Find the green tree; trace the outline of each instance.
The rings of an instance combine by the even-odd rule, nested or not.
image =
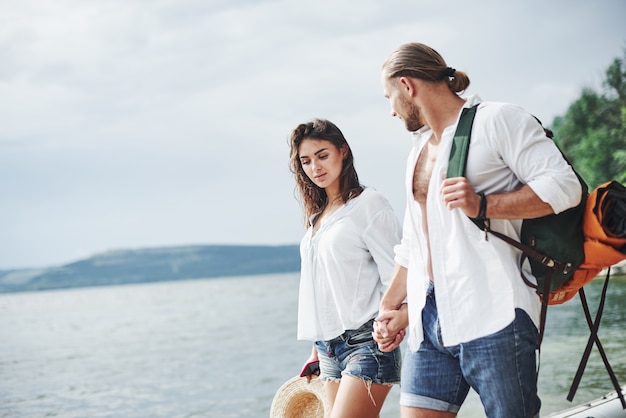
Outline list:
[[[555,118],[552,128],[555,134],[555,140],[562,150],[591,188],[613,179],[622,182],[626,182],[626,49],[625,59],[615,59],[606,71],[606,78],[603,82],[604,91],[599,93],[587,88],[583,89],[581,97],[571,104],[564,116]]]

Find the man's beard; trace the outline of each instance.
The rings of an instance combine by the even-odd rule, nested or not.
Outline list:
[[[418,130],[424,126],[424,124],[421,120],[420,112],[418,108],[414,103],[407,101],[405,105],[408,111],[406,116],[404,120],[406,128],[409,132],[414,132]]]

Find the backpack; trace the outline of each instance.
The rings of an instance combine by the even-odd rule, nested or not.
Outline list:
[[[581,201],[578,205],[560,213],[532,219],[523,219],[519,241],[491,229],[489,219],[470,218],[480,229],[497,237],[522,251],[520,266],[527,260],[536,279],[536,285],[527,279],[522,270],[522,279],[529,286],[535,288],[542,301],[538,345],[540,349],[544,331],[548,305],[564,303],[579,294],[584,313],[591,333],[567,398],[572,401],[581,379],[594,343],[597,347],[624,409],[626,409],[626,402],[614,372],[610,365],[597,335],[610,275],[610,266],[626,258],[626,187],[614,181],[603,184],[588,194],[588,187],[582,178],[572,167],[581,185],[582,191]],[[452,143],[447,174],[448,178],[464,176],[471,137],[471,129],[478,105],[468,108],[463,108]],[[583,287],[607,266],[608,268],[595,320],[592,320]],[[623,232],[620,237],[607,236],[603,223],[607,208],[611,209],[620,224],[616,229]],[[553,138],[552,132],[544,128],[547,137]]]
[[[583,217],[585,211],[588,188],[580,175],[574,171],[581,185],[582,191],[582,198],[578,205],[558,214],[551,214],[543,217],[531,219],[524,219],[522,223],[520,241],[515,240],[490,228],[488,219],[471,219],[482,230],[492,234],[521,250],[523,254],[521,263],[528,259],[532,273],[536,280],[536,285],[529,280],[522,274],[522,278],[526,284],[536,289],[546,305],[563,302],[562,298],[550,296],[559,292],[562,286],[573,276],[575,271],[584,262],[584,235],[582,227]],[[456,131],[451,150],[447,174],[447,178],[464,176],[471,135],[472,124],[478,105],[463,109]],[[552,132],[545,129],[547,137],[552,138]]]

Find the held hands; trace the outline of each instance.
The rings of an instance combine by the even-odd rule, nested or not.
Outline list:
[[[406,334],[406,330],[405,329],[408,324],[408,318],[406,310],[391,310],[387,311],[381,311],[381,312],[374,323],[372,335],[374,340],[377,342],[379,350],[383,352],[388,352],[392,351],[401,344]]]

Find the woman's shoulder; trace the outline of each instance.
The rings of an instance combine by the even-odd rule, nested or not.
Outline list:
[[[353,199],[355,204],[362,206],[364,205],[371,208],[381,209],[389,207],[390,208],[391,206],[388,200],[382,193],[375,189],[371,187],[365,187],[359,196]]]
[[[361,232],[369,234],[381,232],[389,236],[393,236],[397,232],[399,235],[401,231],[401,224],[392,206],[385,196],[380,192],[372,188],[366,188],[357,199],[351,209],[346,213],[358,227]]]

